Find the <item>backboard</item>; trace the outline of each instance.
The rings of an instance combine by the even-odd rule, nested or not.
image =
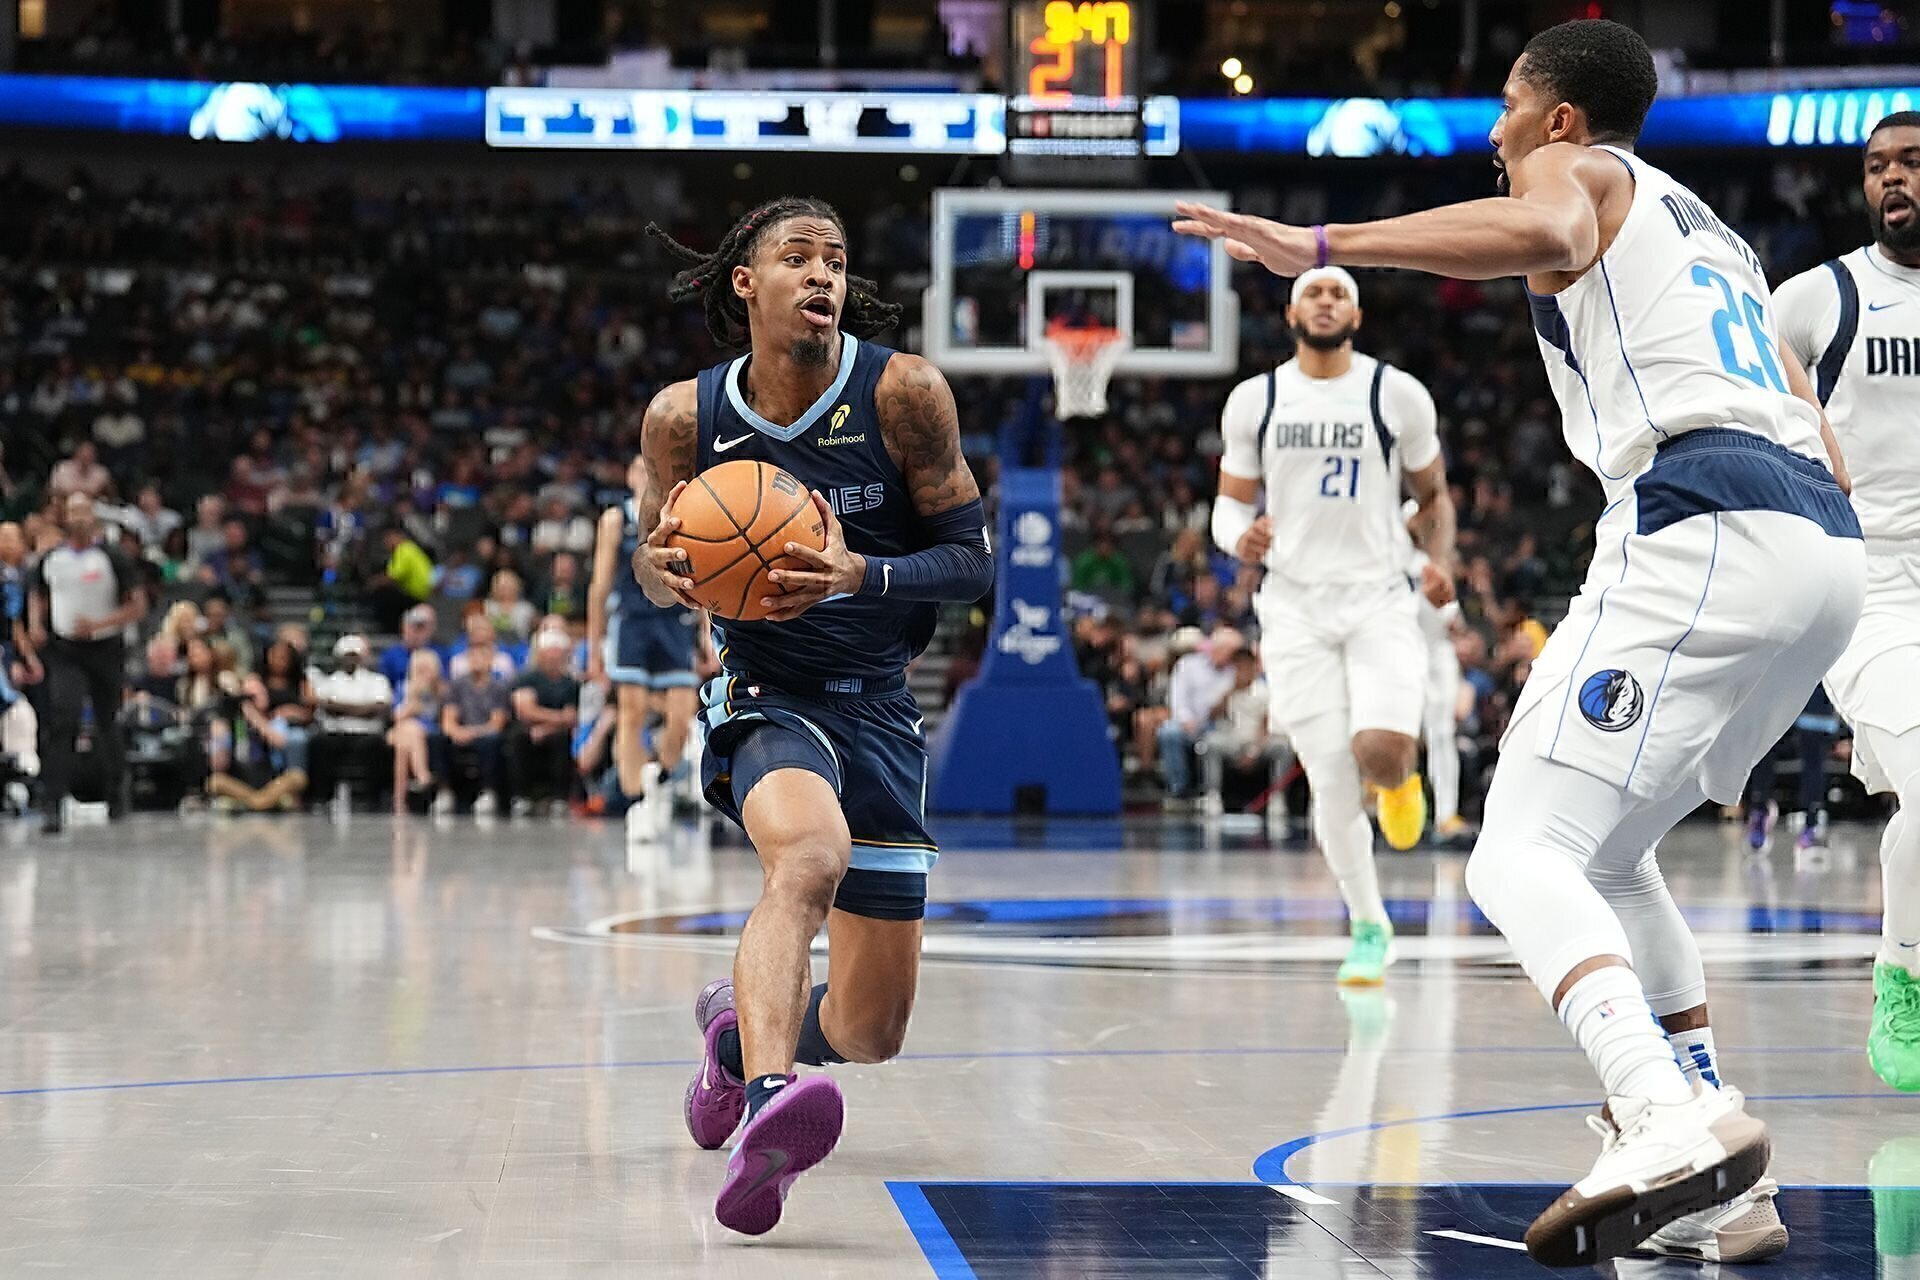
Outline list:
[[[929,358],[946,373],[1047,373],[1045,333],[1051,322],[1119,328],[1128,344],[1115,369],[1120,375],[1211,376],[1233,371],[1237,361],[1237,302],[1228,277],[1230,261],[1221,244],[1177,235],[1171,229],[1175,200],[1196,199],[1226,208],[1227,197],[1218,192],[1101,192],[1018,189],[938,191],[933,206],[931,283],[924,300],[925,347]]]

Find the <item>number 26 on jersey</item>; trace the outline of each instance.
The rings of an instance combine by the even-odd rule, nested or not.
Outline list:
[[[1717,288],[1724,304],[1713,316],[1713,333],[1725,371],[1761,386],[1783,392],[1787,390],[1774,353],[1774,340],[1767,330],[1764,307],[1752,294],[1741,292],[1736,299],[1734,287],[1724,275],[1704,265],[1694,265],[1691,277],[1694,284],[1707,288]],[[1748,363],[1736,346],[1736,335],[1743,333],[1756,351],[1758,363]]]

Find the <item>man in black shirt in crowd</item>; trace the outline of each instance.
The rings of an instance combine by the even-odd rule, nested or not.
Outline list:
[[[517,679],[511,697],[514,722],[508,741],[510,787],[517,807],[535,788],[544,786],[554,804],[565,804],[572,785],[571,735],[578,718],[579,682],[568,673],[567,664],[574,643],[565,631],[551,629],[538,632],[534,640],[531,666]]]
[[[44,833],[52,835],[62,830],[62,803],[70,792],[75,762],[75,743],[85,702],[93,706],[95,750],[100,754],[110,819],[123,816],[127,802],[123,747],[117,722],[124,684],[126,628],[146,615],[147,604],[137,571],[124,557],[98,542],[98,523],[91,498],[73,493],[65,503],[65,542],[46,553],[37,566],[29,596],[29,634],[45,666],[49,690],[42,738]]]

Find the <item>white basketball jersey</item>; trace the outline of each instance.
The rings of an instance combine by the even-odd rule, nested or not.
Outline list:
[[[1599,476],[1611,503],[1648,466],[1660,441],[1693,429],[1720,426],[1742,429],[1824,462],[1815,409],[1791,395],[1775,347],[1777,331],[1768,287],[1757,255],[1704,202],[1668,175],[1625,151],[1603,146],[1633,173],[1633,203],[1612,245],[1588,272],[1558,295],[1529,295],[1530,311],[1572,453]]]
[[[1439,456],[1435,409],[1427,390],[1409,374],[1357,353],[1348,372],[1331,380],[1308,377],[1293,361],[1239,384],[1229,396],[1222,416],[1224,473],[1261,482],[1266,493],[1261,507],[1275,528],[1263,590],[1280,589],[1281,583],[1373,585],[1404,578],[1412,546],[1400,516],[1404,472],[1429,467]]]
[[[1853,480],[1852,501],[1868,541],[1920,541],[1920,270],[1892,262],[1875,246],[1868,246],[1788,280],[1775,295],[1784,340],[1809,369]]]

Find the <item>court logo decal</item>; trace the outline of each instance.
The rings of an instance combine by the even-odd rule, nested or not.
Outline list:
[[[1582,714],[1590,724],[1605,732],[1621,732],[1639,721],[1645,702],[1643,690],[1638,682],[1630,673],[1620,669],[1609,669],[1596,672],[1587,679],[1580,690],[1579,703]]]

